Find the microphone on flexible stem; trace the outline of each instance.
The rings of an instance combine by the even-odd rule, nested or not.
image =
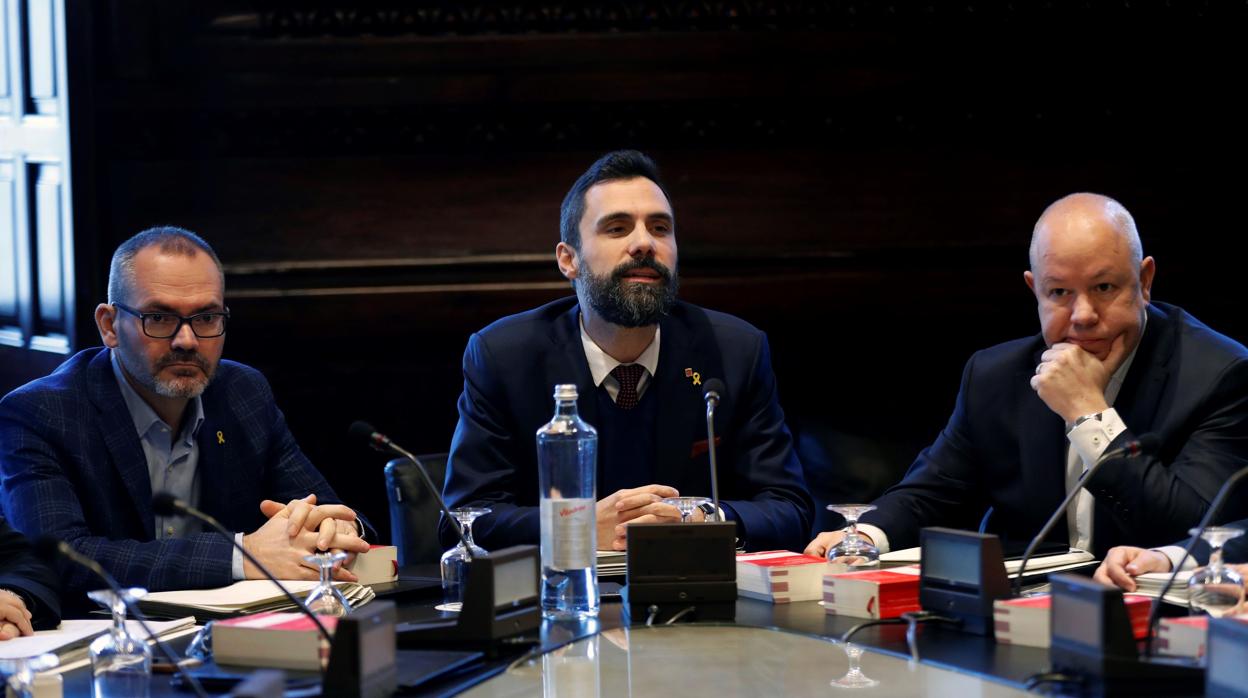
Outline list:
[[[273,574],[236,540],[234,535],[212,516],[200,510],[167,492],[159,492],[152,498],[153,513],[162,516],[189,516],[202,522],[224,537],[270,581],[274,583],[298,610],[312,620],[321,635],[332,650],[333,638],[318,616],[281,584]]]
[[[1104,463],[1121,458],[1134,458],[1142,453],[1155,451],[1160,445],[1160,438],[1152,434],[1144,434],[1136,440],[1129,442],[1122,447],[1106,452],[1089,468],[1083,474],[1077,484],[1067,495],[1040,531],[1032,540],[1026,549],[1020,563],[1017,575],[1014,580],[1013,596],[1019,596],[1022,580],[1027,564],[1035,551],[1067,511],[1071,503],[1082,489],[1084,484]]]
[[[437,500],[447,521],[451,524],[464,548],[470,561],[476,558],[457,520],[451,513],[441,494],[440,488],[436,487],[422,464],[417,457],[394,442],[385,435],[379,432],[369,423],[357,420],[350,425],[348,433],[353,437],[367,441],[376,450],[384,452],[390,452],[411,460],[425,485]]]
[[[727,392],[724,383],[719,378],[711,378],[705,382],[703,395],[706,402],[707,443],[710,467],[711,489],[713,503],[717,514],[723,515],[719,505],[719,498],[717,476],[717,456],[716,441],[714,431],[714,411]]]
[[[67,543],[52,536],[44,536],[38,538],[32,543],[35,554],[46,562],[52,563],[59,557],[63,557],[89,570],[106,583],[109,588],[126,607],[129,613],[153,641],[163,656],[171,663],[175,670],[200,698],[207,698],[207,694],[197,679],[187,671],[168,647],[147,624],[147,619],[134,602],[125,594],[117,581],[96,561],[80,553]]]
[[[1184,547],[1183,554],[1175,566],[1173,572],[1161,589],[1157,602],[1153,604],[1149,615],[1144,656],[1151,656],[1156,626],[1159,621],[1160,608],[1166,595],[1172,587],[1196,544],[1214,519],[1220,512],[1229,494],[1244,477],[1248,476],[1248,468],[1243,468],[1232,475],[1217,493],[1204,516]]]

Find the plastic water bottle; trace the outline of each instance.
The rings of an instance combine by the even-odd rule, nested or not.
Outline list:
[[[537,431],[542,561],[541,603],[544,617],[554,619],[580,619],[596,617],[599,611],[599,599],[596,576],[596,458],[598,441],[596,430],[580,418],[577,409],[577,387],[572,384],[555,385],[554,395],[556,406],[553,419]]]

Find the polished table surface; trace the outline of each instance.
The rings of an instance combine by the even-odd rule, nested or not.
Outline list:
[[[774,695],[820,695],[836,690],[827,683],[845,672],[846,657],[839,645],[830,642],[863,620],[827,614],[818,602],[772,604],[743,598],[737,601],[735,624],[679,624],[642,632],[644,626],[627,627],[620,602],[605,602],[599,619],[582,624],[544,624],[539,644],[528,657],[518,654],[488,661],[474,671],[421,687],[413,695],[439,696],[472,689],[475,695],[508,695],[512,684],[520,695],[544,690],[532,681],[552,659],[533,658],[545,650],[568,653],[564,646],[599,632],[601,695],[628,695],[617,690],[621,665],[634,686],[652,676],[638,677],[639,661],[656,662],[655,676],[660,671],[672,680],[684,681],[681,673],[704,662],[717,665],[729,687],[706,695],[730,694],[756,674],[774,677],[793,689],[770,691]],[[1045,649],[997,644],[993,640],[934,625],[920,627],[916,636],[920,663],[912,666],[903,625],[868,626],[854,636],[854,642],[869,649],[861,661],[865,674],[882,682],[881,687],[869,691],[874,695],[1006,695],[1011,690],[1021,690],[1029,676],[1049,669],[1049,652]],[[426,619],[442,615],[432,610],[439,593],[430,591],[397,598],[400,620]],[[65,696],[88,695],[90,690],[90,669],[78,669],[65,676]],[[167,676],[155,676],[152,685],[152,696],[186,696],[191,694],[171,688]],[[778,629],[786,632],[756,632],[752,629]],[[957,692],[930,688],[958,686]],[[667,638],[682,638],[681,642],[667,645]],[[623,648],[636,645],[636,653],[625,652]],[[173,644],[184,648],[186,639]]]
[[[502,673],[462,694],[472,698],[504,698],[512,696],[654,696],[691,693],[708,696],[821,696],[849,690],[831,685],[846,674],[849,664],[843,645],[792,632],[750,627],[678,624],[669,626],[614,628],[539,656],[518,661]],[[1022,696],[1026,692],[972,675],[921,663],[917,664],[880,652],[864,652],[859,661],[862,673],[879,684],[851,691],[855,694],[881,696]]]

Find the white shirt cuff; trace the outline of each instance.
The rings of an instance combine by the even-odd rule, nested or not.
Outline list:
[[[234,540],[235,542],[235,547],[233,551],[232,562],[232,578],[237,581],[245,579],[244,567],[243,562],[243,557],[240,550],[242,546],[243,533],[236,533]]]
[[[1086,469],[1092,467],[1106,450],[1111,442],[1127,428],[1116,410],[1111,407],[1101,413],[1101,420],[1090,419],[1071,429],[1067,435],[1069,442],[1079,455]]]
[[[886,553],[890,550],[888,538],[883,530],[875,526],[868,524],[860,523],[856,526],[858,531],[870,537],[880,554]]]
[[[1184,549],[1182,546],[1165,546],[1159,548],[1151,549],[1164,555],[1169,559],[1171,572],[1178,566],[1179,560],[1183,557]],[[1194,558],[1189,555],[1182,568],[1184,570],[1191,570],[1198,566]]]

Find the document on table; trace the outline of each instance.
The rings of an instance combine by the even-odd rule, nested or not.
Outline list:
[[[83,646],[96,636],[108,630],[113,625],[110,619],[90,620],[64,620],[57,629],[38,631],[30,636],[20,637],[0,643],[0,659],[22,658],[50,652],[57,653]],[[149,621],[148,624],[156,635],[160,637],[194,625],[195,619],[191,616],[169,621]],[[127,628],[134,638],[149,638],[137,621],[128,619]]]

